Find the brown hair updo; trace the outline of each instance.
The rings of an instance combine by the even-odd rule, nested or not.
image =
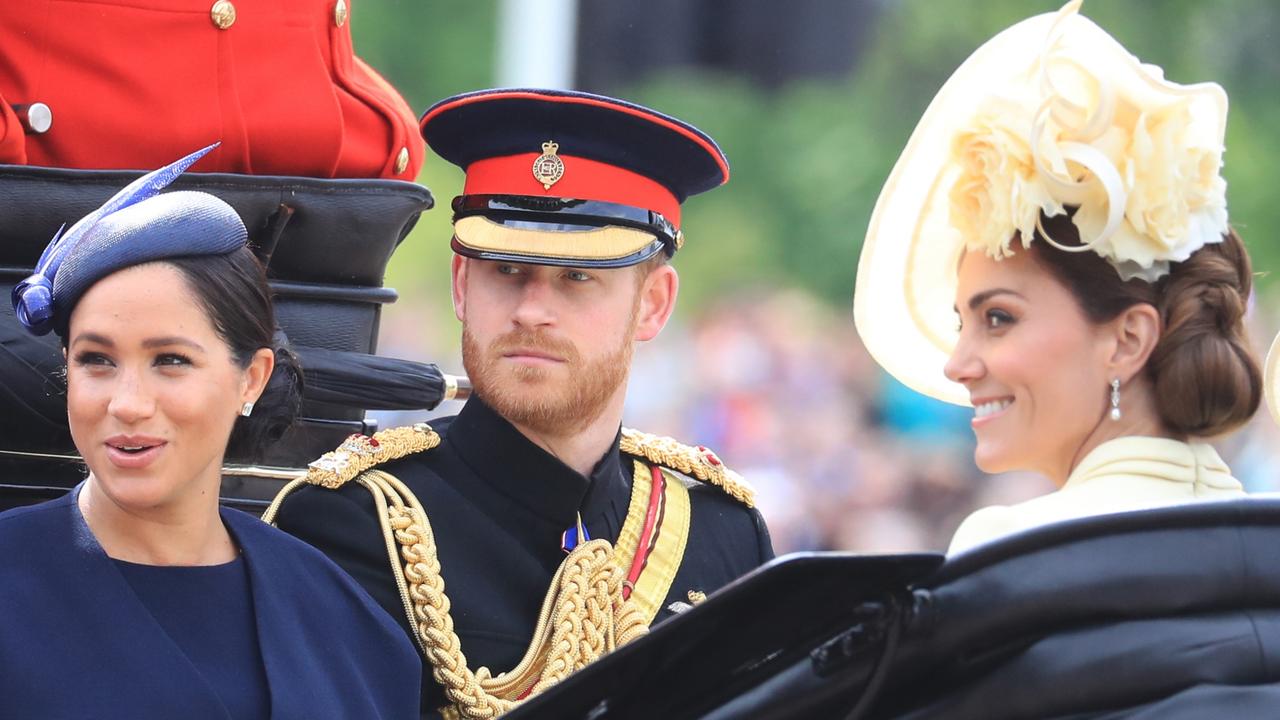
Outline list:
[[[1030,246],[1032,256],[1072,293],[1087,317],[1096,324],[1111,320],[1138,302],[1154,305],[1161,319],[1161,334],[1144,369],[1153,386],[1155,405],[1165,426],[1174,433],[1204,437],[1222,434],[1246,422],[1256,412],[1262,397],[1262,375],[1243,323],[1252,282],[1251,262],[1243,244],[1232,228],[1227,231],[1221,243],[1209,244],[1193,253],[1186,261],[1172,264],[1169,273],[1152,284],[1139,279],[1122,281],[1112,265],[1094,252],[1065,252],[1048,244],[1038,230]],[[1080,245],[1079,234],[1069,214],[1041,219],[1045,231],[1060,245]]]

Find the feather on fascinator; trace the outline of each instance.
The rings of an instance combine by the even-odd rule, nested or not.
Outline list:
[[[968,404],[968,392],[945,378],[942,370],[958,339],[954,311],[957,265],[962,251],[981,251],[998,260],[1030,243],[1042,218],[1065,214],[1070,206],[1083,245],[1063,246],[1041,231],[1047,241],[1066,251],[1092,251],[1107,260],[1122,279],[1156,280],[1205,244],[1220,242],[1228,226],[1222,165],[1227,109],[1225,90],[1213,83],[1182,85],[1165,80],[1159,67],[1142,63],[1102,28],[1079,14],[1081,0],[1071,0],[1060,11],[1024,19],[983,44],[949,78],[927,108],[880,193],[861,251],[854,300],[854,322],[869,353],[893,376],[916,391],[955,404]]]
[[[172,257],[219,255],[234,251],[247,242],[247,231],[237,213],[227,203],[207,193],[184,191],[159,194],[191,165],[217,146],[217,142],[164,167],[141,176],[66,231],[59,230],[37,262],[34,273],[13,287],[11,298],[18,321],[33,335],[44,335],[57,327],[57,318],[67,315],[86,290],[105,276],[131,266]]]

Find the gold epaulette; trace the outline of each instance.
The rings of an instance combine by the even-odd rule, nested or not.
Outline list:
[[[440,436],[426,423],[419,423],[409,426],[392,428],[378,432],[371,436],[352,434],[335,450],[328,452],[309,464],[305,482],[316,485],[331,489],[337,489],[366,471],[384,463],[434,448],[440,443]]]
[[[620,447],[623,452],[676,471],[718,487],[726,493],[749,507],[754,507],[755,491],[741,476],[726,467],[716,454],[708,448],[683,444],[669,437],[654,435],[623,427]]]

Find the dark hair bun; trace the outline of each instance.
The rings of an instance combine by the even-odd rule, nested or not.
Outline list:
[[[1246,334],[1243,321],[1251,288],[1251,264],[1244,246],[1233,230],[1228,232],[1221,243],[1208,245],[1193,253],[1186,261],[1174,264],[1168,276],[1162,279],[1157,306],[1163,323],[1162,334],[1147,364],[1161,418],[1172,431],[1196,436],[1215,436],[1245,423],[1257,411],[1262,395],[1262,374]]]
[[[1244,327],[1244,317],[1251,290],[1252,268],[1246,249],[1234,230],[1227,230],[1221,242],[1207,245],[1191,254],[1186,261],[1172,264],[1169,273],[1153,284],[1140,279],[1122,280],[1106,260],[1092,252],[1064,252],[1045,242],[1039,231],[1030,247],[1034,257],[1071,291],[1088,318],[1097,324],[1111,320],[1127,308],[1139,303],[1151,304],[1160,314],[1162,326],[1160,337],[1146,365],[1160,419],[1170,431],[1185,435],[1208,437],[1222,434],[1244,423],[1256,412],[1262,397],[1262,376]],[[1079,245],[1079,234],[1070,216],[1075,210],[1069,207],[1069,213],[1041,219],[1043,227],[1060,243]]]
[[[264,391],[256,403],[250,416],[237,418],[228,443],[227,458],[236,460],[253,461],[260,459],[271,445],[280,440],[296,419],[302,401],[303,381],[301,367],[295,354],[285,347],[278,346],[274,349],[275,365]]]

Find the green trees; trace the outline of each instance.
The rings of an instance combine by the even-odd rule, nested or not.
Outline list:
[[[884,2],[852,74],[839,81],[796,81],[771,92],[738,78],[687,67],[650,78],[633,87],[607,88],[608,92],[688,118],[717,138],[730,158],[733,178],[726,187],[696,199],[685,208],[688,243],[679,260],[687,310],[703,299],[751,284],[804,287],[832,304],[848,306],[863,233],[879,189],[921,113],[945,78],[979,43],[1030,13],[1055,11],[1059,0],[896,0]],[[1089,0],[1083,10],[1142,59],[1163,67],[1168,78],[1185,83],[1211,79],[1225,86],[1232,100],[1225,167],[1230,213],[1263,273],[1280,263],[1280,244],[1271,239],[1280,227],[1280,203],[1272,197],[1280,175],[1280,51],[1273,49],[1280,32],[1280,6],[1270,0]],[[492,75],[497,4],[414,0],[369,0],[357,6],[352,22],[358,52],[390,79],[419,111],[445,95],[495,84]],[[431,157],[421,179],[435,192],[441,207],[427,214],[391,265],[392,284],[415,294],[426,290],[447,300],[448,200],[458,191],[460,173]],[[1272,293],[1272,279],[1263,274],[1258,287]]]

